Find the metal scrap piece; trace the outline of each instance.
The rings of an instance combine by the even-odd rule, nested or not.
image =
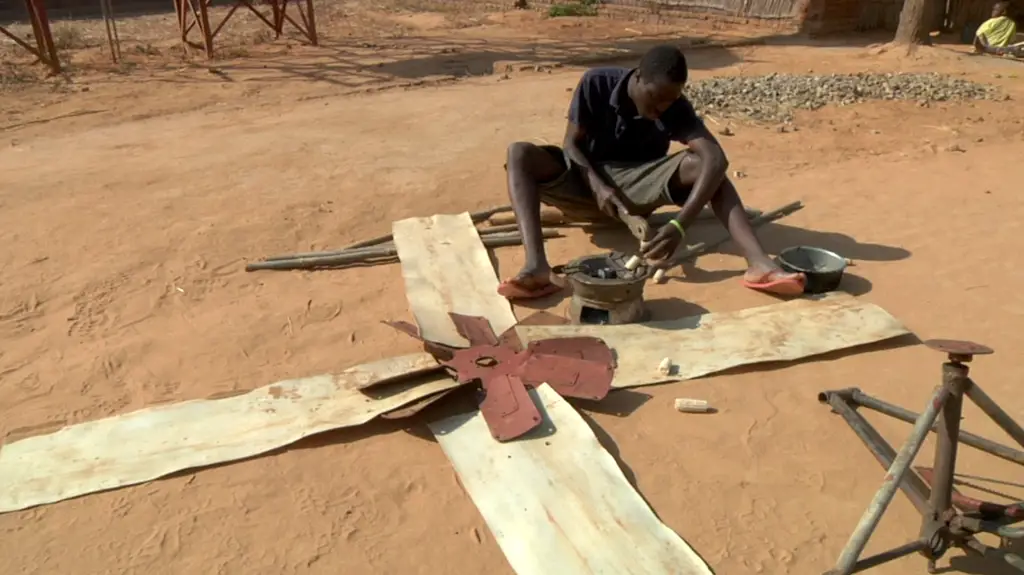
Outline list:
[[[553,387],[560,395],[595,400],[603,399],[610,391],[614,373],[615,361],[612,351],[603,340],[591,337],[576,337],[542,340],[530,343],[526,351],[528,357],[520,369],[520,373],[526,383],[533,386],[546,382]]]
[[[481,413],[493,437],[500,441],[507,441],[522,436],[540,425],[542,420],[539,410],[530,396],[524,383],[518,376],[507,374],[491,376],[481,382],[485,395],[480,405]]]
[[[495,346],[499,344],[498,340],[489,321],[485,318],[477,316],[469,316],[453,313],[448,314],[456,328],[457,332],[468,340],[472,346],[479,346],[488,345]]]

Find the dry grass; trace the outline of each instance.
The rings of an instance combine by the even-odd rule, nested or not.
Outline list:
[[[60,51],[66,51],[85,48],[88,47],[84,33],[80,27],[70,23],[61,23],[52,29],[52,34],[55,47]]]

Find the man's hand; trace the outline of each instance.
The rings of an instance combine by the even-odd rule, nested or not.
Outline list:
[[[684,235],[681,227],[672,222],[670,222],[660,228],[653,238],[641,246],[641,255],[647,260],[649,264],[655,267],[660,267],[669,263],[669,258],[674,255],[676,251],[682,242]]]
[[[605,214],[615,219],[619,219],[621,214],[627,214],[629,213],[624,204],[618,196],[618,192],[610,186],[604,184],[593,187],[593,192],[598,208]]]

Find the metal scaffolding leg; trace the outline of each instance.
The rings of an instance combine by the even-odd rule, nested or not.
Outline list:
[[[30,24],[32,28],[35,46],[14,34],[0,25],[0,32],[37,57],[39,61],[48,66],[54,74],[61,73],[61,66],[53,39],[47,10],[44,0],[24,0]]]

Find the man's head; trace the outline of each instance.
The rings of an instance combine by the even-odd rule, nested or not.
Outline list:
[[[995,3],[992,10],[992,17],[995,18],[1008,15],[1009,9],[1009,1],[1000,1]]]
[[[680,49],[671,45],[660,45],[649,50],[642,58],[636,74],[636,80],[630,95],[637,107],[638,112],[645,118],[656,119],[680,97],[684,85],[687,79],[688,71],[685,57]]]

